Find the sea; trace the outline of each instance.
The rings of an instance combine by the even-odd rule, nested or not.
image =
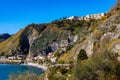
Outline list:
[[[0,80],[9,80],[10,73],[11,74],[17,74],[23,72],[21,73],[28,71],[35,73],[39,75],[43,74],[45,72],[41,69],[39,69],[34,67],[21,65],[9,64],[0,64]]]

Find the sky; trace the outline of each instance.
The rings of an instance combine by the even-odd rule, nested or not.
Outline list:
[[[0,34],[3,33],[15,34],[18,31],[22,28],[24,28],[29,24],[34,23],[38,24],[39,23],[47,23],[52,21],[56,19],[58,19],[62,17],[77,16],[84,16],[88,14],[100,13],[104,12],[108,12],[110,8],[114,5],[115,5],[116,0],[0,0]]]

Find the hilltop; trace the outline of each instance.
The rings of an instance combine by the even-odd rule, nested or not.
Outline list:
[[[75,20],[83,20],[96,19],[101,19],[107,15],[107,13],[100,13],[96,14],[89,14],[85,16],[72,16],[66,19]]]

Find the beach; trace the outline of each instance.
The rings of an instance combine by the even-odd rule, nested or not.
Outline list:
[[[45,71],[47,70],[47,67],[43,65],[39,65],[38,63],[27,62],[29,63],[20,64],[23,65],[30,66],[34,67],[39,68]]]

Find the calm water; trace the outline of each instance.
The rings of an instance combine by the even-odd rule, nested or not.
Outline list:
[[[43,71],[37,68],[32,67],[28,66],[16,65],[2,64],[0,64],[0,80],[8,80],[10,74],[13,73],[21,72],[30,71],[40,75],[41,73],[42,75]]]

